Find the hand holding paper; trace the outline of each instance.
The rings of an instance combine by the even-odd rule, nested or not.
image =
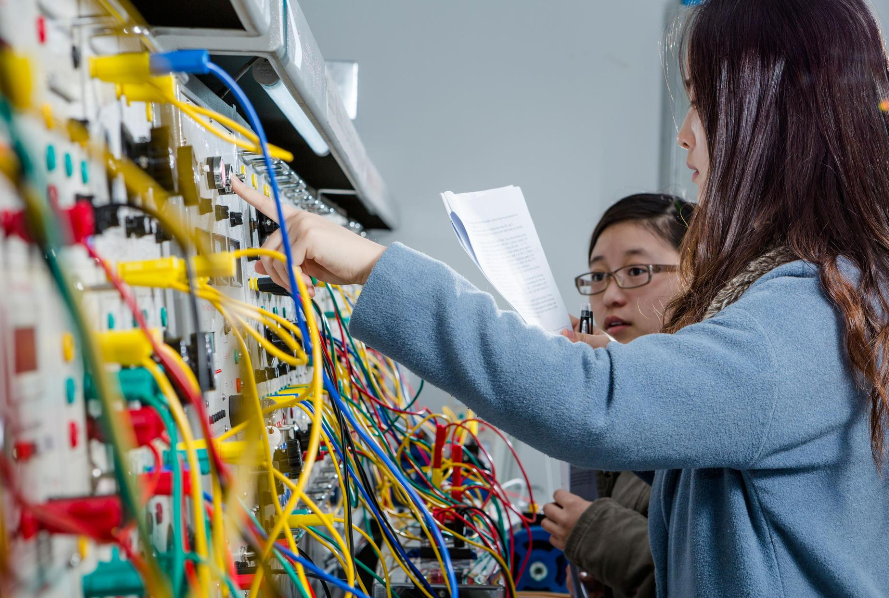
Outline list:
[[[440,194],[457,236],[464,249],[495,288],[525,321],[555,333],[571,328],[570,318],[557,288],[521,190],[513,185],[493,190],[461,194],[447,192]]]

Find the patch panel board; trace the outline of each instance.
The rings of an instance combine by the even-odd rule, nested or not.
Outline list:
[[[0,4],[0,229],[0,376],[0,474],[0,591],[15,596],[202,595],[308,595],[323,591],[387,595],[390,568],[403,570],[391,580],[403,595],[467,594],[500,597],[526,563],[507,562],[512,527],[527,516],[499,487],[477,435],[483,422],[449,413],[431,418],[417,408],[399,366],[348,336],[348,313],[361,289],[320,286],[311,306],[255,271],[259,250],[278,225],[233,194],[232,180],[272,197],[274,181],[286,206],[317,211],[362,235],[361,226],[346,212],[321,202],[294,160],[265,160],[245,120],[231,107],[221,112],[215,93],[194,76],[138,74],[139,63],[160,52],[147,26],[133,26],[117,3],[47,0]],[[483,532],[459,522],[479,518],[486,526],[499,500],[497,522]],[[278,529],[283,545],[265,540]]]

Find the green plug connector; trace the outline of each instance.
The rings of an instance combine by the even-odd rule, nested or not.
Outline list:
[[[155,380],[151,373],[145,368],[137,367],[139,368],[127,368],[121,369],[118,373],[118,377],[119,383],[122,393],[127,401],[143,401],[144,397],[154,398],[160,394],[159,389]]]
[[[117,375],[119,387],[124,397],[127,401],[143,401],[144,397],[149,397],[149,400],[159,395],[159,389],[153,377],[149,371],[144,368],[138,367],[134,368],[125,368],[120,370]],[[96,398],[95,389],[91,376],[85,373],[84,380],[84,389],[85,395],[88,400]]]
[[[199,467],[201,475],[208,475],[210,471],[209,461],[209,457],[206,449],[201,448],[196,450],[199,463]],[[188,468],[188,464],[186,451],[180,449],[179,454],[179,458],[186,471]],[[164,464],[167,466],[172,466],[172,451],[166,450],[164,453]]]
[[[131,562],[119,559],[116,550],[110,562],[100,562],[95,570],[82,578],[82,586],[84,598],[101,598],[113,596],[145,595],[145,589],[142,579]]]

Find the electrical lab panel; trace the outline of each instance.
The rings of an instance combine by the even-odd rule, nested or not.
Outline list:
[[[267,565],[245,539],[235,534],[221,543],[227,557],[209,585],[203,583],[196,527],[198,512],[210,525],[216,504],[174,503],[169,485],[171,462],[194,472],[183,453],[213,460],[201,430],[261,454],[266,441],[277,472],[295,480],[304,465],[312,419],[308,410],[291,407],[275,409],[274,397],[305,390],[323,366],[311,359],[297,366],[280,356],[297,354],[281,334],[298,330],[297,308],[288,291],[257,272],[258,255],[237,255],[220,268],[210,258],[259,248],[279,227],[232,192],[234,178],[270,198],[274,179],[286,205],[312,210],[360,234],[362,228],[343,210],[325,205],[299,171],[299,161],[272,160],[270,170],[258,149],[247,149],[249,126],[235,111],[215,112],[202,98],[214,93],[191,75],[175,75],[166,101],[141,101],[125,72],[116,83],[95,77],[91,59],[157,50],[150,28],[122,26],[112,18],[123,7],[114,1],[50,0],[0,0],[0,189],[0,466],[0,594],[57,598],[151,594],[137,555],[152,556],[163,571],[178,567],[199,596],[252,595],[250,579]],[[199,406],[180,395],[184,421],[166,422],[147,411],[164,387],[127,339],[147,347],[146,337],[160,342],[201,386]],[[368,359],[347,334],[348,315],[361,289],[318,286],[313,308],[317,324],[326,330],[330,350],[347,377],[339,392],[354,385],[351,359]],[[235,465],[233,475],[243,481],[225,509],[242,508],[265,531],[291,497],[291,486],[266,482],[260,465]],[[105,379],[120,395],[135,447],[122,457],[116,452],[106,420],[120,417],[99,400],[103,387],[92,377],[83,334],[96,339]],[[302,492],[317,508],[328,513],[345,500],[329,447],[319,453]],[[486,583],[501,563],[484,559],[449,537],[465,576],[466,596],[501,597],[505,586]],[[439,595],[446,596],[441,556],[400,527],[421,566],[415,570]],[[343,576],[324,544],[297,531],[300,554]],[[386,506],[400,517],[420,517],[405,506],[406,494],[394,493],[378,474],[371,479],[388,493]],[[274,592],[264,585],[260,595],[303,596],[275,564]],[[397,461],[421,485],[423,451],[411,449]],[[87,247],[125,281],[147,330],[143,330],[121,290]],[[139,517],[127,512],[120,472],[125,470],[133,485]],[[405,566],[392,585],[403,593],[420,583]],[[244,427],[255,415],[260,408],[265,436],[249,439]],[[475,444],[477,478],[496,487]],[[181,553],[188,563],[165,560],[173,543],[191,545]],[[182,230],[202,250],[196,258],[177,241]],[[465,491],[437,489],[440,501],[459,503]],[[369,386],[386,386],[379,369],[365,374]],[[407,397],[397,365],[390,367],[397,393]],[[172,437],[170,430],[196,430],[198,441]],[[148,533],[149,549],[133,528],[140,516]],[[200,487],[216,489],[201,460]],[[416,424],[418,444],[432,442],[422,430],[431,421]],[[450,516],[438,514],[442,522],[471,536]],[[217,525],[207,537],[218,557]],[[324,589],[315,575],[307,582],[315,594]],[[515,524],[514,515],[500,516],[505,530]],[[52,234],[63,240],[58,248],[47,251]],[[368,593],[385,597],[385,587],[377,583]],[[358,415],[380,418],[376,405]],[[487,506],[491,495],[478,491],[478,503]],[[458,487],[459,467],[448,469]],[[183,469],[181,484],[194,484]],[[161,367],[160,378],[174,375]]]
[[[91,79],[87,68],[90,55],[127,50],[117,37],[102,38],[101,8],[88,2],[0,2],[0,36],[30,62],[39,112],[18,120],[20,137],[35,160],[33,166],[51,202],[62,210],[86,201],[97,207],[134,200],[151,204],[151,197],[133,197],[122,181],[46,120],[63,123],[73,118],[85,127],[91,139],[103,140],[113,155],[130,159],[173,193],[166,210],[186,227],[195,230],[214,253],[260,246],[275,226],[232,193],[230,178],[236,175],[252,187],[268,193],[269,179],[259,157],[207,133],[199,124],[162,105],[131,102],[116,96],[114,86]],[[2,427],[21,489],[32,502],[112,492],[108,458],[100,444],[89,439],[91,405],[85,389],[84,370],[68,317],[34,244],[9,235],[0,242],[3,288],[0,300],[3,376]],[[108,549],[86,550],[77,537],[15,534],[9,552],[18,579],[17,596],[81,596],[81,577],[109,558]],[[211,389],[203,393],[213,435],[228,431],[239,416],[244,357],[234,335],[219,313],[202,302],[199,327],[209,337]],[[121,207],[94,239],[96,251],[116,263],[182,255],[165,231],[142,212]],[[134,329],[133,316],[92,259],[74,246],[61,257],[81,294],[89,320],[97,332]],[[159,329],[166,339],[181,339],[187,353],[194,341],[185,332],[193,326],[186,296],[167,289],[133,287],[136,300],[150,328]],[[228,297],[294,320],[293,304],[289,297],[256,290],[255,261],[240,257],[234,277],[211,280],[212,287]],[[251,360],[261,395],[291,384],[307,384],[312,373],[308,367],[288,367],[248,340]],[[153,498],[145,505],[153,540],[163,547],[168,541],[172,517],[169,499]],[[333,494],[329,471],[322,462],[314,470],[311,495],[322,504]],[[292,409],[278,412],[265,423],[271,427],[294,425],[305,430],[308,418]],[[0,210],[21,210],[15,191],[5,181],[0,186]],[[17,509],[11,501],[6,504],[7,525],[16,526]],[[300,182],[297,173],[271,173],[283,182]],[[334,309],[321,291],[316,301],[326,313]],[[198,103],[184,87],[177,90],[185,103]],[[244,547],[230,547],[233,556],[245,559]],[[196,195],[178,192],[189,180]],[[134,456],[149,463],[147,454]]]

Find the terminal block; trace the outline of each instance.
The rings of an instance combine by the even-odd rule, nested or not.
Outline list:
[[[199,372],[199,352],[204,353],[206,367],[205,371],[209,388],[205,388],[202,390],[216,390],[213,356],[215,352],[215,346],[214,333],[202,333],[199,337],[196,333],[192,334],[189,340],[178,337],[166,339],[165,342],[180,354],[185,362],[193,371],[197,380],[201,379]]]

